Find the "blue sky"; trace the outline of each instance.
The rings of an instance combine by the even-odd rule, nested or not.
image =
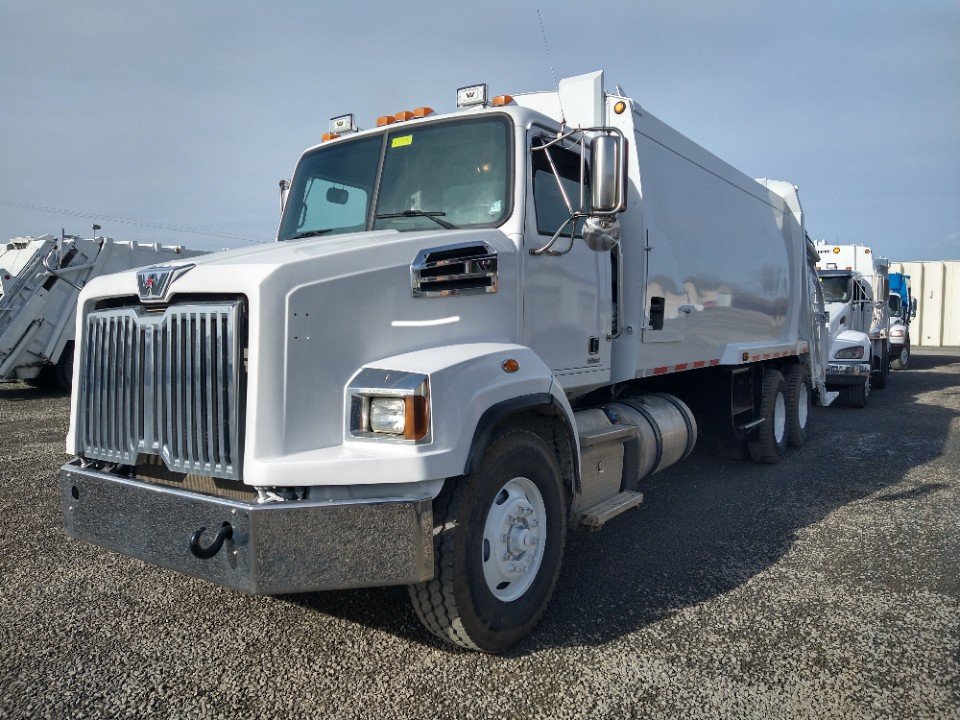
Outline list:
[[[352,111],[365,128],[379,115],[426,104],[441,112],[453,109],[457,86],[486,81],[494,93],[551,89],[552,82],[535,10],[540,7],[556,72],[562,77],[605,68],[608,88],[618,83],[652,113],[751,176],[791,180],[799,186],[811,236],[870,245],[893,260],[960,259],[960,5],[955,0],[903,2],[759,2],[482,2],[183,2],[6,0],[0,4],[0,241],[16,235],[66,231],[88,236],[93,219],[35,209],[52,208],[96,214],[106,234],[119,239],[169,242],[210,249],[273,238],[278,219],[277,181],[289,177],[300,151],[318,141],[331,116]],[[150,225],[199,229],[195,234]]]

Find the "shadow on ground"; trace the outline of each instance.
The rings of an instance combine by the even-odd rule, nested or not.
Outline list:
[[[950,423],[960,412],[921,401],[925,393],[958,393],[960,356],[942,355],[914,355],[910,370],[892,374],[888,388],[873,393],[867,409],[815,408],[810,440],[802,450],[791,450],[779,465],[771,466],[718,458],[711,450],[700,446],[688,460],[652,478],[642,507],[615,520],[600,532],[569,534],[563,570],[552,604],[537,631],[508,654],[521,655],[549,647],[605,643],[688,607],[729,592],[776,563],[790,549],[799,530],[819,521],[836,509],[899,484],[910,470],[938,458],[948,446]],[[288,596],[288,601],[431,645],[437,642],[417,623],[403,587]],[[879,495],[878,501],[889,502],[925,496],[947,487],[941,484],[929,484]],[[883,472],[864,472],[864,459],[882,460]],[[910,434],[903,433],[902,418],[910,417]]]

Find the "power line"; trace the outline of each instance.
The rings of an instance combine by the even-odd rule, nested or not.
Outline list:
[[[96,220],[101,220],[142,227],[208,236],[223,239],[230,239],[259,244],[273,242],[270,239],[211,231],[194,228],[113,216],[96,213],[45,206],[19,202],[0,198],[0,205],[15,208]]]

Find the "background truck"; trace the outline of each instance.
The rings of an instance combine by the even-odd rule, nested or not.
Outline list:
[[[100,275],[201,254],[181,247],[116,241],[105,237],[84,238],[62,235],[46,235],[39,237],[17,237],[0,247],[0,382],[23,380],[36,385],[49,385],[70,389],[74,354],[75,308],[80,289],[92,279]]]
[[[889,290],[889,260],[875,255],[870,247],[859,245],[832,245],[820,240],[817,244],[819,274],[824,287],[824,297],[832,324],[836,317],[836,325],[868,334],[871,345],[870,359],[871,367],[870,385],[864,388],[865,394],[871,387],[880,389],[886,386],[889,372],[890,358],[888,294]]]
[[[807,438],[810,405],[824,395],[823,315],[816,307],[815,248],[807,242],[797,190],[789,183],[756,182],[678,133],[622,93],[605,93],[600,72],[562,80],[557,91],[489,97],[484,85],[458,89],[458,111],[440,115],[425,107],[380,117],[372,130],[359,131],[351,115],[335,117],[322,143],[303,152],[290,183],[280,183],[285,200],[276,245],[242,249],[91,281],[78,300],[76,381],[61,489],[66,530],[74,537],[248,593],[273,594],[376,585],[405,585],[424,626],[447,642],[496,653],[529,633],[543,613],[558,578],[567,529],[599,527],[641,502],[649,476],[689,456],[700,433],[743,446],[754,460],[773,463]]]
[[[889,298],[889,337],[891,352],[891,368],[897,370],[905,370],[909,363],[911,346],[910,333],[911,320],[917,315],[916,299],[911,296],[910,276],[902,273],[889,273],[889,280],[890,291]]]

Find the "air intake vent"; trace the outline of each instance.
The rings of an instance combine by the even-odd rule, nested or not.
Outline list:
[[[493,293],[497,291],[498,278],[497,267],[497,254],[487,244],[480,242],[471,242],[429,249],[420,252],[411,267],[412,297],[442,297],[454,295]]]

